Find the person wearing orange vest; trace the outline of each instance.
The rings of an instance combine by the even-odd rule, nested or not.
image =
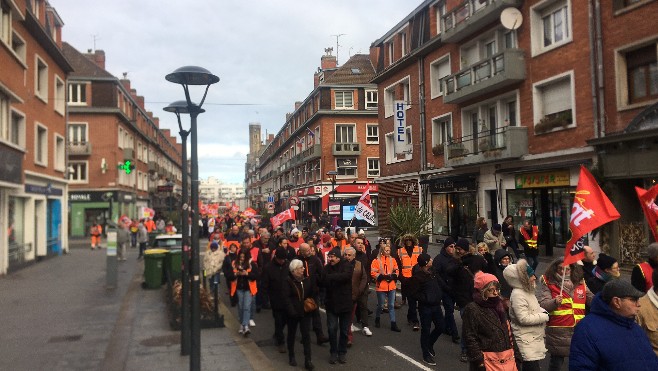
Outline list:
[[[239,321],[241,326],[239,332],[246,337],[250,334],[251,304],[254,297],[257,293],[257,286],[258,270],[255,264],[251,260],[249,256],[249,252],[245,250],[238,251],[237,257],[232,263],[232,268],[229,272],[227,279],[231,282],[230,287],[230,296],[237,294],[238,300],[237,308],[238,306]]]
[[[570,345],[576,324],[585,317],[586,307],[590,305],[593,295],[584,282],[582,268],[576,264],[565,267],[563,265],[564,257],[556,259],[551,263],[542,277],[538,286],[537,296],[540,306],[549,313],[549,319],[546,330],[546,347],[550,355],[549,370],[560,370],[564,362],[565,357],[569,357]],[[560,289],[564,276],[564,289]]]
[[[633,269],[631,275],[631,284],[637,289],[646,293],[653,285],[652,275],[654,270],[658,268],[658,243],[654,242],[648,246],[647,251],[648,257],[647,261],[636,265]]]
[[[380,249],[380,253],[378,257],[371,262],[371,276],[376,282],[376,291],[378,300],[375,321],[375,327],[380,329],[380,318],[385,300],[387,300],[391,326],[391,330],[395,332],[401,332],[396,323],[395,310],[396,282],[398,278],[399,271],[397,262],[391,255],[391,249],[389,245],[383,245]]]
[[[341,254],[343,253],[344,249],[350,245],[349,241],[345,238],[343,230],[341,227],[337,227],[335,231],[335,237],[330,240],[332,247],[337,247],[341,249]]]
[[[539,254],[537,245],[538,241],[538,227],[535,225],[531,225],[529,219],[526,219],[523,224],[519,229],[519,239],[518,244],[523,247],[526,260],[533,270],[536,270],[539,263],[537,258]]]
[[[91,246],[92,251],[93,249],[94,251],[97,246],[100,250],[101,248],[101,244],[102,226],[101,226],[95,221],[91,227],[90,226]]]
[[[148,218],[145,222],[144,224],[147,229],[148,233],[152,233],[156,228],[155,222],[154,222],[152,218]]]
[[[401,275],[400,279],[402,292],[402,298],[404,302],[407,298],[408,284],[409,280],[412,276],[412,270],[415,265],[417,265],[418,258],[422,253],[422,248],[418,246],[418,242],[415,236],[411,234],[404,234],[400,240],[402,245],[398,250],[398,254],[401,265]],[[408,306],[407,318],[409,325],[413,326],[413,331],[421,330],[418,318],[417,305],[417,301],[409,297]]]

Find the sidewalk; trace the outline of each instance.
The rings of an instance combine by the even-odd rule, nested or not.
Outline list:
[[[180,356],[180,332],[169,329],[163,290],[145,290],[141,289],[143,262],[137,260],[137,250],[129,249],[126,262],[120,262],[119,269],[118,289],[105,290],[106,249],[91,251],[83,242],[71,245],[70,253],[38,263],[0,279],[0,314],[3,319],[0,323],[0,331],[3,335],[3,345],[0,349],[0,369],[33,370],[139,370],[147,369],[180,370],[189,369],[189,356]],[[224,307],[226,329],[201,329],[201,362],[203,370],[265,370],[272,369],[263,353],[252,340],[237,336],[238,326],[233,314]]]

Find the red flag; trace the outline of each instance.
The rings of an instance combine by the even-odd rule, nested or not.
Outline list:
[[[658,205],[656,205],[655,201],[658,194],[658,185],[656,185],[651,188],[648,191],[638,187],[635,187],[639,200],[649,225],[649,228],[654,236],[654,240],[658,242]]]
[[[369,192],[370,186],[368,181],[366,188],[359,200],[355,209],[355,215],[359,218],[367,221],[370,225],[375,225],[375,218],[374,211],[372,207],[370,194]]]
[[[565,251],[564,266],[568,265],[580,260],[584,257],[584,247],[581,239],[585,234],[610,221],[618,219],[620,215],[616,209],[598,185],[596,181],[588,170],[582,165],[572,209],[569,228],[571,233],[571,236],[565,247]]]
[[[294,209],[290,208],[270,218],[271,223],[274,229],[275,228],[276,228],[283,223],[288,220],[295,220],[295,213]]]

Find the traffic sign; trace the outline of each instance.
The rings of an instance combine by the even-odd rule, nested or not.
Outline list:
[[[268,202],[266,206],[267,210],[274,210],[275,206],[274,203],[270,202]]]
[[[288,200],[291,205],[294,206],[298,204],[299,202],[299,198],[296,196],[290,196]]]
[[[274,196],[268,196],[267,198],[267,202],[272,203],[274,202]]]

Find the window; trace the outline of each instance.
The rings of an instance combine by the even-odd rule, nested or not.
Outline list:
[[[48,99],[48,67],[42,59],[35,55],[35,94],[45,102],[47,103]]]
[[[380,171],[379,158],[373,158],[369,157],[368,159],[367,157],[368,164],[367,173],[367,177],[371,178],[374,177],[379,177],[380,175]]]
[[[141,142],[138,142],[137,151],[137,152],[136,156],[138,160],[143,161],[142,156],[142,146]]]
[[[86,94],[86,89],[87,83],[69,83],[69,92],[68,103],[71,105],[87,105]]]
[[[365,92],[365,96],[366,100],[365,107],[367,109],[377,109],[378,107],[378,91],[376,90],[366,90]]]
[[[612,3],[613,5],[613,9],[616,11],[621,10],[625,8],[633,6],[635,9],[635,5],[640,6],[641,4],[645,4],[650,2],[654,0],[613,0]]]
[[[626,53],[628,89],[628,93],[630,104],[634,103],[658,99],[658,64],[656,54],[656,44],[652,44]]]
[[[120,128],[118,130],[118,147],[122,149],[123,147],[124,149],[124,135],[123,130],[124,129]]]
[[[54,169],[63,172],[65,169],[65,142],[64,137],[58,134],[55,134],[54,138],[55,148],[53,153],[54,159],[53,158]]]
[[[443,84],[441,80],[451,74],[450,61],[449,54],[431,63],[430,67],[431,85],[431,97],[434,98],[443,95]]]
[[[388,46],[386,46],[388,54],[388,59],[389,65],[393,64],[394,60],[394,46],[392,41],[391,41],[386,44]]]
[[[344,158],[342,159],[336,159],[337,176],[342,177],[357,177],[357,158]]]
[[[88,139],[87,124],[85,123],[69,123],[69,142],[74,145],[83,144],[87,143]]]
[[[533,94],[535,133],[551,131],[573,125],[575,122],[574,118],[572,86],[573,77],[573,73],[571,72],[535,84],[533,88]]]
[[[42,125],[37,123],[35,129],[35,156],[34,160],[37,165],[47,166],[48,143],[47,136],[47,128]]]
[[[26,54],[26,43],[22,37],[16,32],[14,31],[12,34],[11,46],[13,51],[17,57],[18,57],[21,62],[25,62]]]
[[[69,179],[71,182],[82,183],[87,183],[88,179],[88,165],[86,161],[82,161],[78,162],[74,161],[69,161]],[[120,173],[120,180],[122,172],[118,172]]]
[[[9,132],[9,141],[14,144],[20,147],[25,147],[25,115],[15,110],[11,110],[11,118]]]
[[[353,101],[353,91],[335,91],[335,109],[350,109],[354,108]]]
[[[376,124],[367,124],[366,127],[366,144],[378,144],[379,142],[379,136],[378,125]]]
[[[571,9],[571,0],[562,0],[556,1],[546,0],[530,8],[531,10],[532,54],[537,55],[565,44],[572,40],[572,33],[570,9]]]
[[[0,92],[0,139],[7,141],[9,140],[9,133],[10,123],[9,119],[10,109],[9,98],[4,94]]]
[[[65,84],[63,80],[59,76],[55,76],[54,83],[55,83],[54,96],[54,105],[55,111],[63,115],[65,114],[66,99],[65,92]]]
[[[385,88],[384,92],[385,108],[385,117],[389,117],[393,115],[394,111],[394,101],[398,100],[402,100],[410,104],[409,98],[410,96],[409,75],[395,83]]]
[[[402,57],[406,56],[407,52],[407,35],[405,32],[401,32],[403,33],[400,33],[401,52],[401,55]]]
[[[11,33],[12,27],[11,9],[9,5],[5,0],[0,0],[0,40],[7,44],[9,44],[10,39],[9,38]]]
[[[338,124],[340,125],[336,125],[336,137],[335,143],[356,143],[355,130],[355,125],[351,124],[345,125]]]
[[[443,1],[436,5],[435,6],[435,11],[436,25],[437,29],[436,31],[437,35],[442,33],[442,19],[445,14],[446,10],[446,6],[444,1],[443,3]]]
[[[452,121],[451,114],[447,114],[433,119],[432,122],[432,141],[433,151],[435,151],[433,147],[439,146],[440,149],[437,149],[437,151],[442,153],[443,149],[443,144],[450,141],[452,138]]]

